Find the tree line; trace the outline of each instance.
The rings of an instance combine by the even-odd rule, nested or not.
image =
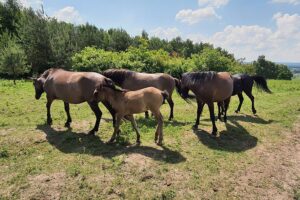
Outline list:
[[[215,47],[208,43],[194,43],[189,39],[183,40],[180,36],[169,41],[155,37],[150,37],[146,31],[142,31],[141,35],[135,36],[130,36],[124,29],[113,29],[105,30],[90,24],[78,25],[58,21],[54,18],[47,16],[42,9],[35,11],[31,8],[25,8],[20,5],[17,0],[8,0],[4,3],[0,2],[0,73],[1,77],[9,77],[16,78],[22,76],[31,76],[42,72],[51,67],[59,67],[70,70],[85,71],[101,71],[110,68],[125,68],[138,71],[151,72],[166,72],[176,76],[185,71],[198,70],[229,71],[235,73],[259,74],[271,79],[292,79],[292,74],[285,65],[278,65],[270,61],[267,61],[264,56],[260,56],[254,63],[248,64],[243,63],[242,60],[236,60],[234,56],[224,49]]]

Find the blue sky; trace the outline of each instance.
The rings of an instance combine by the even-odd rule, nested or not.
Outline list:
[[[258,55],[264,54],[269,59],[274,61],[293,62],[300,62],[300,0],[85,0],[20,0],[24,6],[31,6],[36,7],[43,3],[44,9],[49,16],[53,16],[60,20],[78,24],[87,22],[95,25],[100,28],[123,28],[132,35],[140,34],[143,29],[147,31],[151,36],[156,36],[169,39],[179,36],[185,39],[189,38],[196,42],[205,41],[224,48],[235,54],[236,58],[244,58],[248,61],[256,59]]]

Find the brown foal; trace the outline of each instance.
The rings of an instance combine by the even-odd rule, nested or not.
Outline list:
[[[96,101],[106,101],[110,103],[115,111],[116,112],[115,117],[116,121],[113,134],[109,142],[110,143],[114,142],[114,141],[120,132],[119,128],[121,121],[124,117],[131,122],[133,127],[136,132],[137,136],[136,142],[140,144],[140,134],[135,120],[133,114],[141,113],[149,110],[152,112],[158,123],[158,125],[155,134],[155,141],[158,145],[162,145],[163,137],[163,117],[160,111],[160,108],[164,101],[164,100],[168,98],[168,91],[162,91],[158,89],[153,87],[149,87],[142,89],[134,91],[129,91],[117,88],[114,84],[112,80],[106,78],[105,83],[99,86],[94,92],[94,97]]]

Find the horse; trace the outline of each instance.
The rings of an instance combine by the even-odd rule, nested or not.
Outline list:
[[[139,90],[133,91],[129,91],[124,89],[120,89],[115,86],[114,82],[110,79],[106,78],[105,83],[97,87],[97,88],[94,92],[94,99],[97,101],[106,101],[110,103],[115,111],[116,122],[114,127],[114,131],[112,136],[108,143],[113,143],[116,138],[120,133],[119,127],[122,119],[124,118],[130,121],[136,133],[137,137],[136,143],[139,144],[140,142],[140,134],[135,120],[133,114],[144,112],[148,110],[152,112],[158,123],[157,128],[155,134],[155,141],[158,145],[162,145],[163,137],[163,117],[160,111],[160,108],[163,103],[165,99],[168,99],[169,95],[167,91],[162,91],[154,87],[147,87]]]
[[[110,69],[103,72],[102,73],[105,77],[109,78],[114,81],[117,85],[124,89],[127,89],[133,91],[141,89],[148,87],[154,87],[163,91],[167,91],[169,95],[170,96],[166,99],[170,107],[170,111],[169,120],[172,120],[174,117],[173,111],[174,107],[174,103],[172,99],[172,94],[174,90],[175,87],[179,87],[179,80],[167,74],[163,73],[154,73],[156,74],[142,73],[136,72],[124,69]],[[148,113],[146,110],[145,114],[146,118],[148,117]]]
[[[105,77],[100,74],[92,72],[72,72],[57,68],[52,68],[47,70],[38,78],[33,78],[33,83],[35,90],[35,98],[38,100],[44,92],[46,93],[47,103],[46,102],[47,114],[47,124],[52,126],[52,120],[50,111],[51,105],[54,100],[62,100],[64,103],[64,108],[67,115],[67,120],[64,126],[69,128],[72,121],[70,114],[69,104],[79,104],[85,102],[87,102],[94,113],[96,117],[96,121],[93,129],[89,131],[89,135],[94,135],[98,130],[102,114],[102,113],[98,106],[98,102],[93,100],[93,94],[95,89],[103,84]],[[102,102],[112,115],[114,120],[114,112],[111,106],[106,102]]]
[[[238,95],[239,100],[239,104],[236,110],[234,111],[239,114],[244,99],[242,93],[243,92],[247,93],[246,94],[250,99],[252,103],[252,110],[253,114],[256,114],[256,110],[254,104],[254,97],[252,94],[252,89],[255,81],[257,87],[263,91],[267,93],[272,93],[270,89],[268,87],[266,79],[264,77],[257,75],[252,76],[245,74],[236,74],[231,77],[233,77],[234,85],[232,96]],[[218,107],[218,118],[220,119],[224,111],[224,108],[219,102]]]
[[[177,91],[183,99],[187,100],[190,98],[196,98],[197,102],[197,116],[195,124],[192,128],[197,129],[200,121],[200,116],[202,112],[204,105],[207,104],[210,112],[210,118],[212,122],[213,129],[212,130],[212,135],[216,136],[217,132],[217,128],[215,124],[214,106],[214,102],[224,102],[227,109],[229,104],[231,95],[233,91],[233,80],[229,72],[214,72],[210,71],[208,72],[191,72],[182,74],[180,89]],[[196,95],[190,95],[188,90],[190,90]]]

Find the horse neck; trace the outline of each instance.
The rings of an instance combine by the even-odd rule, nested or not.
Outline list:
[[[123,101],[124,95],[125,93],[124,92],[114,91],[113,89],[109,89],[108,92],[110,94],[106,96],[106,100],[110,102],[111,103],[113,107],[115,107],[119,105],[120,105],[120,101]]]

